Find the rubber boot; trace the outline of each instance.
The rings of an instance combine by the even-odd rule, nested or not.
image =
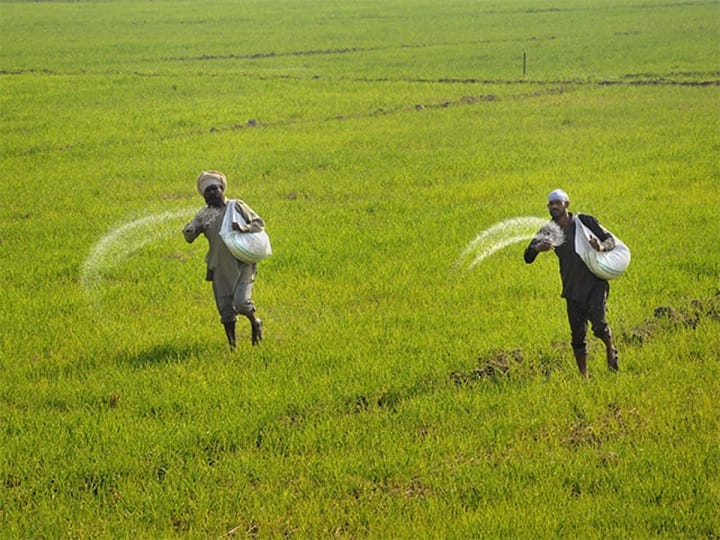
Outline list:
[[[231,350],[234,350],[236,347],[236,336],[235,331],[236,327],[236,323],[234,322],[224,322],[223,324],[228,341]]]
[[[253,314],[248,316],[251,326],[251,338],[253,346],[258,345],[263,338],[262,325],[262,321]]]
[[[575,353],[575,357],[577,365],[581,375],[584,379],[588,379],[587,364],[587,353]]]
[[[618,363],[618,352],[616,348],[613,343],[612,338],[608,338],[604,341],[606,348],[606,353],[607,363],[608,369],[614,372],[618,372],[619,368]]]

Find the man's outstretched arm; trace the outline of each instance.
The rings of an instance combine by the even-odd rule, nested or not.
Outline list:
[[[526,249],[524,253],[524,259],[526,263],[533,263],[539,253],[544,251],[548,251],[552,248],[552,244],[548,241],[539,241],[533,240]]]

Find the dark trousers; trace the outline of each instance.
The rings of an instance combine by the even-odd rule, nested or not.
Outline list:
[[[587,354],[587,348],[586,339],[588,323],[591,323],[593,334],[605,342],[611,338],[611,331],[606,320],[606,308],[607,290],[601,289],[590,296],[587,303],[573,300],[567,299],[567,313],[570,326],[573,352],[577,356],[583,356]]]

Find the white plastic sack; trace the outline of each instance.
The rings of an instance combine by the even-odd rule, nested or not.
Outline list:
[[[228,202],[220,232],[220,235],[225,244],[236,259],[249,264],[256,263],[271,255],[272,251],[269,237],[265,231],[253,233],[241,232],[233,230],[232,223],[246,224],[246,222],[241,214],[236,209],[235,200],[228,201]]]
[[[575,250],[591,272],[596,276],[605,280],[611,280],[620,277],[628,267],[631,259],[630,250],[623,242],[613,235],[615,242],[615,246],[613,250],[600,252],[594,249],[588,240],[594,236],[592,231],[585,226],[578,217],[576,219]]]

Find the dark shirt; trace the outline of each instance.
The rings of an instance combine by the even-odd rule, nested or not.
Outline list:
[[[609,291],[609,283],[605,280],[595,277],[575,251],[575,233],[576,229],[575,220],[571,212],[568,228],[564,230],[565,236],[564,242],[553,250],[558,258],[562,285],[561,297],[583,303],[588,303],[590,298],[596,297],[598,290]],[[578,215],[582,220],[583,224],[591,230],[602,243],[612,237],[611,234],[603,229],[595,217],[588,215]],[[525,250],[524,257],[526,263],[532,263],[539,253],[534,246],[534,239]]]

